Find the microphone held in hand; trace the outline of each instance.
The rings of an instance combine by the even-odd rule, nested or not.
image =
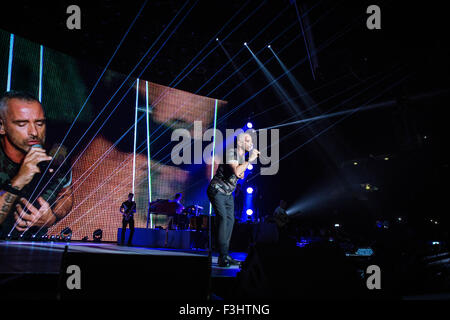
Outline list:
[[[43,161],[38,164],[39,169],[41,170],[41,174],[44,174],[47,169],[48,165],[51,163],[50,167],[48,168],[48,172],[52,173],[60,167],[64,162],[67,155],[67,150],[63,145],[55,144],[54,144],[48,153],[49,156],[53,158],[53,161]],[[40,148],[44,149],[43,145],[38,144],[34,144],[36,145],[32,145],[32,147]]]
[[[39,167],[41,174],[42,174],[46,171],[48,166],[50,162],[51,161],[42,161],[37,164],[38,168]],[[43,149],[45,148],[41,145],[39,144],[35,144],[30,147],[35,148],[39,148]],[[54,171],[53,168],[49,168],[48,170],[51,174]]]
[[[30,201],[38,198],[44,190],[42,189],[47,189],[50,181],[53,184],[58,182],[52,177],[61,165],[62,166],[64,162],[67,155],[67,149],[61,145],[55,144],[47,154],[53,158],[51,161],[42,161],[37,164],[40,170],[40,173],[34,175],[34,176],[30,183],[23,189],[24,197]],[[31,146],[35,148],[40,148],[44,149],[42,145],[36,144]],[[33,205],[39,208],[39,205],[36,201]]]

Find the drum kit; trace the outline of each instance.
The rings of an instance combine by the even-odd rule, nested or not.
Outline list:
[[[176,215],[175,220],[175,224],[178,230],[208,230],[208,215],[202,213],[203,207],[196,205],[192,205],[187,207],[183,210],[181,214]],[[215,217],[211,217],[212,220]]]

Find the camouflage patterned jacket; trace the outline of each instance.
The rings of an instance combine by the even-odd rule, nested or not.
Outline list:
[[[45,175],[38,187],[36,187],[41,175],[34,177],[31,183],[22,189],[23,197],[29,199],[32,195],[32,200],[36,199],[39,191],[45,186],[44,190],[39,194],[43,199],[49,203],[52,208],[55,206],[55,201],[59,192],[64,188],[70,186],[72,181],[72,172],[66,167],[61,168],[49,182],[49,178],[53,175],[49,174]],[[0,143],[0,191],[4,184],[8,184],[12,178],[16,176],[20,168],[20,164],[14,162],[7,157]],[[13,214],[14,210],[11,211],[6,219],[0,227],[0,239],[5,237],[9,233],[15,222]],[[43,228],[39,234],[43,234],[47,232],[47,228]],[[34,227],[32,227],[29,232],[33,232]],[[36,200],[34,206],[38,207]],[[13,233],[17,233],[15,229]]]

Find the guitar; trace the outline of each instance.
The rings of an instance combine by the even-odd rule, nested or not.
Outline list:
[[[120,210],[125,220],[127,221],[131,219],[136,211],[136,204],[133,202],[131,206],[132,207],[128,207],[126,202],[124,202],[121,207]]]
[[[278,227],[281,228],[285,227],[291,220],[293,218],[300,215],[301,213],[302,212],[298,212],[290,215],[282,213],[279,213],[274,216],[274,219]]]
[[[278,227],[281,228],[285,227],[289,222],[290,220],[288,215],[286,214],[276,214],[278,215],[274,216],[274,219]]]

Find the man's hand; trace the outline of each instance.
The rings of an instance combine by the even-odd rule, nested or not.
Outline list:
[[[36,173],[40,173],[39,167],[37,166],[40,162],[52,160],[52,157],[48,156],[45,150],[41,148],[36,147],[32,147],[25,157],[21,166],[18,173],[11,181],[12,186],[22,189],[24,187],[29,183],[30,183]]]
[[[41,196],[37,200],[40,205],[40,210],[30,204],[25,198],[21,198],[20,201],[23,204],[17,204],[16,207],[15,217],[17,224],[16,229],[21,232],[25,231],[28,228],[33,225],[39,227],[46,226],[48,227],[54,224],[56,220],[56,218],[51,209],[49,203],[45,201]],[[26,213],[23,208],[25,207],[29,213]]]
[[[241,174],[237,176],[239,180],[240,179],[243,179],[245,174],[243,171]]]
[[[248,160],[250,162],[254,161],[258,157],[260,152],[256,149],[252,149],[251,152],[251,153]]]

